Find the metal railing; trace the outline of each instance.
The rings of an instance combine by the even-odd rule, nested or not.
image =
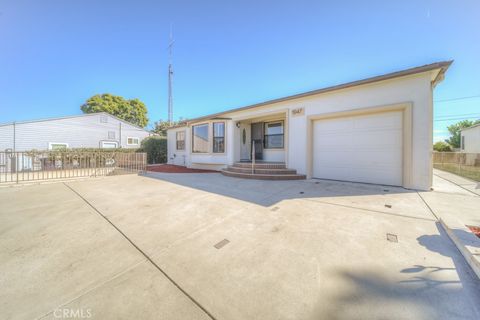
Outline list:
[[[255,172],[255,159],[256,161],[255,152],[255,141],[253,141],[252,146],[252,159],[251,164],[252,162],[251,169],[251,173],[254,174]]]
[[[453,173],[476,181],[480,181],[480,153],[473,153],[451,152],[433,152],[433,167],[437,169]]]
[[[147,159],[146,153],[122,152],[83,152],[61,150],[63,151],[40,151],[18,152],[0,152],[0,183],[16,183],[30,181],[34,181],[75,178],[80,177],[91,177],[104,176],[128,173],[141,173],[145,171]]]

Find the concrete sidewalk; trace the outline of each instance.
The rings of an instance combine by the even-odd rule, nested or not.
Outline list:
[[[434,212],[449,236],[470,266],[480,279],[480,239],[472,233],[468,226],[473,226],[480,227],[480,199],[477,183],[459,176],[439,170],[434,170],[434,192],[421,193],[421,195]]]
[[[480,195],[480,182],[476,182],[472,180],[444,171],[436,169],[434,169],[433,172],[434,176],[438,177],[451,183],[452,184],[464,189],[476,195]]]
[[[58,311],[89,311],[94,319],[360,319],[480,319],[480,284],[459,252],[447,236],[422,198],[447,192],[419,193],[401,188],[317,180],[280,182],[242,180],[209,174],[153,174],[149,176],[120,176],[77,182],[0,189],[0,309],[6,319],[58,318]],[[476,198],[456,190],[451,196]],[[438,199],[431,198],[427,203],[433,207]]]
[[[421,192],[422,196],[435,213],[439,216],[453,216],[464,222],[467,225],[480,226],[480,199],[479,190],[476,183],[450,173],[438,170],[434,170],[434,179],[433,192]]]

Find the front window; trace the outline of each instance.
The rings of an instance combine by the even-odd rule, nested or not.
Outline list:
[[[216,153],[224,153],[225,151],[225,123],[223,122],[217,122],[213,123],[213,152]]]
[[[127,140],[127,145],[139,145],[139,138],[133,137],[128,137]]]
[[[284,147],[284,125],[283,121],[278,121],[274,122],[269,122],[265,123],[265,131],[264,140],[266,149],[280,149]]]
[[[463,136],[461,136],[461,150],[464,150],[465,148],[465,137]]]
[[[202,124],[200,125],[196,125],[192,127],[192,152],[197,153],[208,153],[208,124]]]
[[[185,150],[185,132],[183,131],[180,131],[176,132],[176,150]]]

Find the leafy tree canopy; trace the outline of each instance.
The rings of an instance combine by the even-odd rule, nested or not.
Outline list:
[[[468,120],[464,120],[452,125],[448,126],[447,128],[451,135],[452,136],[444,141],[454,148],[459,148],[460,146],[460,141],[461,137],[460,132],[463,129],[474,125],[480,123],[480,119],[475,121]]]
[[[173,121],[171,124],[167,121],[163,120],[156,121],[154,124],[154,129],[152,130],[153,132],[158,134],[161,136],[166,136],[167,130],[169,127],[183,124],[186,120],[182,118],[179,118],[181,119],[177,121]]]
[[[140,127],[144,127],[148,124],[147,109],[145,104],[138,99],[134,99],[128,100],[120,96],[116,96],[111,94],[94,95],[90,98],[81,106],[81,110],[86,113],[106,112],[117,117]]]
[[[435,143],[433,147],[434,150],[440,152],[451,152],[452,150],[450,146],[450,145],[445,142],[441,141],[439,141]]]

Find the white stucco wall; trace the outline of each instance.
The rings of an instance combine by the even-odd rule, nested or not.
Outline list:
[[[188,165],[187,161],[189,160],[187,157],[187,150],[189,147],[188,141],[189,143],[189,134],[187,134],[188,129],[189,128],[185,127],[178,128],[167,130],[167,152],[168,154],[167,163],[177,165],[184,166]],[[185,150],[176,150],[176,133],[176,132],[185,131]]]
[[[263,152],[263,159],[264,161],[281,162],[285,162],[285,153],[284,149],[264,149]]]
[[[466,129],[462,130],[461,134],[464,138],[464,149],[460,151],[467,153],[480,153],[480,126],[476,126],[469,129]]]
[[[436,70],[422,73],[329,92],[267,105],[251,109],[223,114],[222,117],[231,119],[227,128],[227,154],[221,156],[209,154],[191,156],[192,163],[198,164],[203,163],[208,164],[217,163],[219,168],[233,163],[239,153],[235,148],[239,148],[238,142],[234,147],[233,141],[240,141],[240,128],[235,127],[235,123],[244,119],[264,116],[270,114],[285,113],[285,149],[284,160],[289,168],[292,168],[303,174],[307,173],[307,117],[317,115],[404,103],[410,103],[412,107],[412,130],[411,183],[409,187],[426,190],[431,187],[432,179],[432,163],[433,117],[432,87],[431,82]],[[304,115],[292,116],[291,110],[300,108],[304,109]],[[192,147],[187,144],[187,150]]]

